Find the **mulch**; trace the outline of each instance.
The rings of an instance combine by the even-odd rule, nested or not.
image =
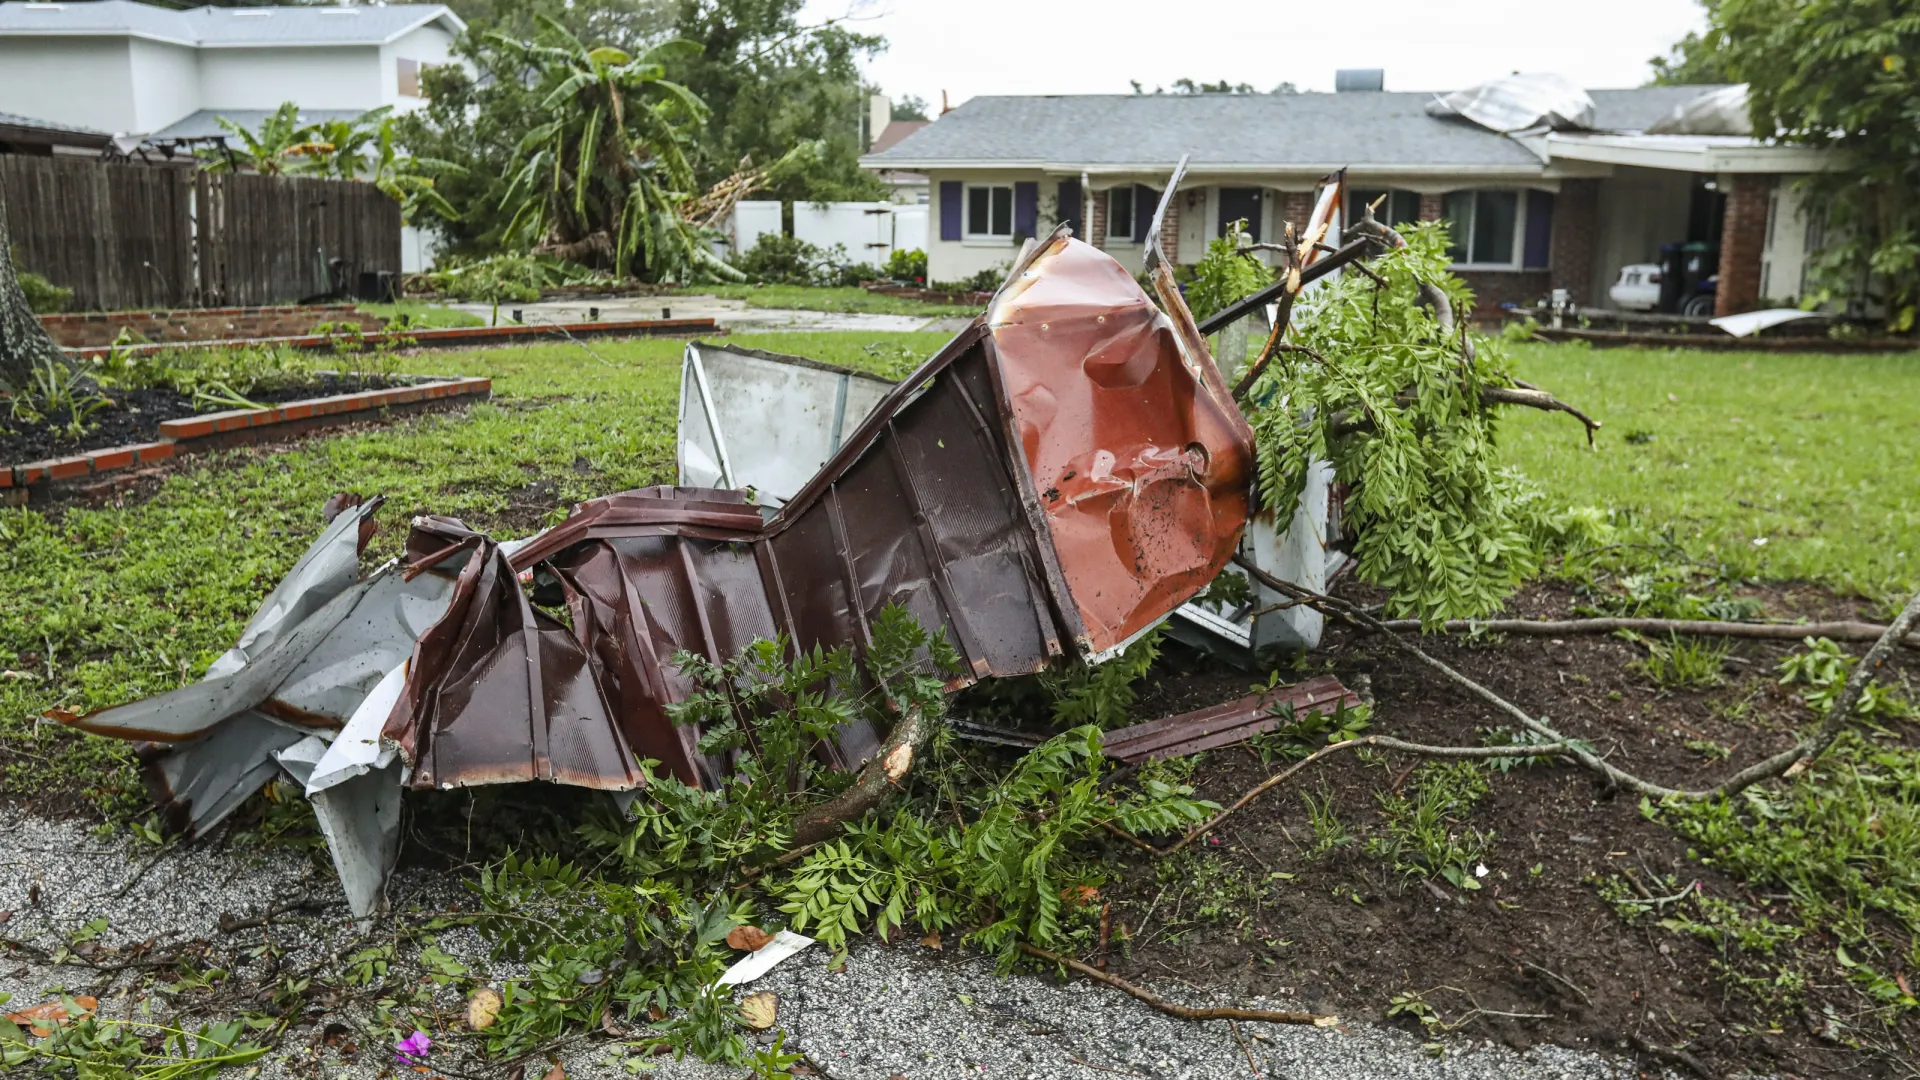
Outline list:
[[[1249,878],[1279,883],[1234,919],[1207,922],[1171,908],[1173,889],[1146,925],[1141,920],[1163,888],[1155,862],[1118,849],[1133,865],[1104,892],[1132,937],[1111,970],[1166,986],[1168,977],[1237,998],[1266,992],[1293,998],[1312,1010],[1420,1028],[1410,1017],[1386,1017],[1393,996],[1416,990],[1448,1021],[1481,1009],[1459,1034],[1520,1047],[1546,1042],[1622,1052],[1681,1071],[1731,1076],[1749,1070],[1804,1077],[1908,1075],[1920,1044],[1920,1020],[1910,1015],[1892,1029],[1866,1017],[1851,1031],[1829,1025],[1827,1012],[1853,1018],[1869,1005],[1856,990],[1809,964],[1812,987],[1797,1010],[1764,1009],[1727,986],[1712,944],[1660,928],[1657,916],[1626,923],[1597,892],[1596,880],[1630,870],[1698,881],[1708,897],[1744,899],[1765,915],[1790,922],[1779,888],[1741,882],[1690,858],[1681,838],[1642,815],[1639,797],[1608,790],[1592,774],[1566,764],[1489,773],[1490,790],[1463,824],[1494,833],[1482,889],[1471,892],[1402,878],[1359,841],[1380,820],[1379,795],[1406,781],[1413,758],[1389,753],[1374,765],[1340,754],[1294,778],[1228,820],[1201,850]],[[1571,735],[1593,741],[1630,773],[1678,786],[1703,787],[1785,746],[1813,715],[1774,671],[1794,642],[1732,642],[1724,686],[1704,691],[1663,690],[1629,667],[1645,649],[1614,637],[1514,638],[1496,642],[1426,639],[1427,651]],[[1479,745],[1485,730],[1511,722],[1449,681],[1368,636],[1335,627],[1313,664],[1327,663],[1349,685],[1370,681],[1377,700],[1371,732],[1432,744]],[[1199,661],[1189,654],[1172,656],[1134,713],[1151,717],[1245,694],[1251,675]],[[1285,764],[1264,764],[1246,747],[1206,755],[1192,778],[1201,795],[1227,805]],[[1809,587],[1760,590],[1770,615],[1873,619],[1862,606]],[[1303,795],[1325,798],[1357,840],[1317,859]],[[1559,585],[1535,585],[1509,604],[1508,617],[1569,618],[1574,596]],[[1733,748],[1730,759],[1713,762],[1684,744],[1707,739]],[[1813,936],[1796,947],[1830,962],[1836,942]],[[1893,663],[1910,678],[1920,675],[1920,657],[1904,649]],[[1743,700],[1749,707],[1737,720],[1715,706]],[[1867,1054],[1842,1044],[1854,1038],[1880,1047]],[[1351,586],[1348,599],[1376,599]]]
[[[85,429],[76,436],[65,431],[71,417],[60,416],[30,424],[11,417],[0,402],[0,467],[67,456],[106,448],[155,441],[161,422],[227,410],[233,406],[214,404],[197,405],[191,396],[172,389],[100,390],[109,405],[85,418]],[[299,384],[273,389],[261,389],[246,395],[249,401],[267,405],[404,385],[404,380],[375,377],[328,375],[317,375]]]

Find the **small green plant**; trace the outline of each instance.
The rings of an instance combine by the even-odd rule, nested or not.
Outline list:
[[[49,314],[63,311],[71,301],[74,293],[72,289],[55,285],[43,276],[23,270],[17,270],[16,276],[26,299],[30,311],[35,314]],[[15,266],[19,266],[20,261],[16,255]]]
[[[1441,877],[1459,889],[1479,890],[1480,861],[1495,837],[1465,825],[1463,820],[1488,788],[1483,771],[1473,762],[1432,762],[1424,763],[1415,770],[1411,795],[1384,793],[1378,796],[1383,815],[1384,834],[1368,838],[1366,852],[1391,864],[1396,871],[1411,877]]]
[[[1350,708],[1340,702],[1332,712],[1314,711],[1297,715],[1288,704],[1273,706],[1273,712],[1283,720],[1273,731],[1254,735],[1247,743],[1264,762],[1298,760],[1328,745],[1350,740],[1363,734],[1371,725],[1371,708],[1364,704]],[[1279,686],[1279,673],[1274,670],[1265,686],[1255,685],[1255,693]]]
[[[1045,672],[1040,675],[1041,685],[1053,700],[1053,719],[1057,726],[1072,728],[1088,722],[1106,730],[1122,726],[1129,720],[1129,710],[1137,699],[1136,683],[1147,675],[1158,655],[1162,630],[1157,627],[1130,645],[1119,655],[1095,666],[1079,661],[1062,673]]]
[[[910,284],[924,284],[927,278],[928,268],[928,258],[925,251],[918,249],[905,250],[895,249],[890,253],[884,269],[886,278]]]
[[[1353,837],[1339,818],[1333,808],[1333,797],[1331,791],[1323,784],[1319,797],[1310,792],[1303,792],[1302,795],[1315,841],[1307,853],[1309,858],[1319,857],[1352,842]]]
[[[78,438],[89,429],[88,418],[111,405],[109,400],[97,392],[97,383],[83,371],[74,369],[61,362],[35,365],[31,370],[27,385],[11,397],[10,409],[13,420],[23,423],[46,423],[60,435],[69,438]]]
[[[1719,685],[1722,680],[1722,672],[1729,650],[1727,646],[1704,638],[1683,638],[1671,634],[1667,642],[1641,638],[1641,643],[1650,651],[1646,659],[1633,662],[1632,667],[1644,674],[1658,686],[1665,688],[1701,689]]]
[[[1813,711],[1824,716],[1833,705],[1857,661],[1832,640],[1824,638],[1808,638],[1803,641],[1805,651],[1794,654],[1782,661],[1778,668],[1781,684],[1801,686],[1801,697]],[[1897,718],[1913,715],[1913,708],[1897,688],[1869,682],[1854,708],[1855,716],[1864,719]]]

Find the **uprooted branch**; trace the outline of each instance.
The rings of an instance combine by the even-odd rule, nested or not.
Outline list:
[[[1567,743],[1564,754],[1612,784],[1653,798],[1709,799],[1734,794],[1756,783],[1782,775],[1799,763],[1811,763],[1829,748],[1849,722],[1860,696],[1885,664],[1892,651],[1920,619],[1920,594],[1916,594],[1854,669],[1819,729],[1789,748],[1744,769],[1711,787],[1697,790],[1677,789],[1650,782],[1618,769],[1580,743],[1570,740],[1541,720],[1390,631],[1384,622],[1351,604],[1273,576],[1237,554],[1233,560],[1258,581],[1276,591],[1344,621],[1384,634],[1392,645],[1435,670],[1513,718],[1537,736],[1554,743]]]
[[[1852,620],[1809,623],[1754,623],[1654,618],[1598,617],[1567,620],[1494,619],[1484,620],[1449,620],[1439,628],[1449,633],[1497,633],[1530,636],[1562,636],[1615,633],[1622,630],[1637,633],[1796,641],[1806,638],[1827,638],[1837,641],[1876,641],[1889,629],[1884,625]],[[1383,627],[1400,632],[1420,631],[1424,627],[1418,619],[1383,620]],[[1911,634],[1899,640],[1899,644],[1920,650],[1920,634]]]
[[[1079,961],[1023,942],[1020,947],[1023,952],[1041,959],[1067,967],[1096,981],[1120,990],[1161,1012],[1184,1020],[1197,1021],[1224,1020],[1329,1026],[1337,1021],[1336,1017],[1312,1013],[1231,1007],[1189,1007],[1170,1002],[1139,986]]]
[[[1164,849],[1153,849],[1156,856],[1165,857],[1175,854],[1274,787],[1278,786],[1309,765],[1339,752],[1367,747],[1395,750],[1423,756],[1462,759],[1516,758],[1570,753],[1574,745],[1568,741],[1510,746],[1437,746],[1413,743],[1386,736],[1363,736],[1328,745],[1268,778],[1250,790],[1234,803],[1191,830],[1175,843]]]
[[[1502,405],[1519,405],[1546,411],[1560,411],[1572,415],[1584,424],[1590,447],[1594,444],[1594,433],[1603,425],[1578,408],[1559,399],[1549,392],[1535,388],[1516,386],[1512,387],[1482,386],[1479,392],[1479,401],[1483,406]],[[1333,435],[1345,435],[1372,429],[1375,423],[1371,417],[1356,417],[1341,415],[1333,419]],[[1404,390],[1394,397],[1395,404],[1405,408],[1417,403],[1417,396],[1413,390]]]
[[[896,790],[913,765],[928,728],[919,710],[910,710],[894,727],[886,744],[862,770],[853,785],[833,798],[807,809],[795,820],[793,846],[797,850],[826,839],[846,823],[857,819],[876,806],[892,791]]]

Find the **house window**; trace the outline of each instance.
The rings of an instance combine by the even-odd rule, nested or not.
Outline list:
[[[1132,242],[1135,236],[1134,217],[1135,189],[1131,186],[1111,189],[1107,194],[1108,204],[1106,235],[1109,240]]]
[[[1013,188],[1009,186],[970,185],[967,189],[967,207],[966,232],[969,237],[1011,237],[1013,230]]]
[[[1346,221],[1359,221],[1367,207],[1380,200],[1380,205],[1373,210],[1375,220],[1394,228],[1419,221],[1420,197],[1418,193],[1405,190],[1358,189],[1347,192]]]
[[[404,97],[421,97],[420,76],[420,65],[417,60],[401,58],[397,60],[397,73],[398,95]]]
[[[1479,190],[1449,193],[1445,198],[1445,216],[1449,229],[1449,258],[1457,265],[1497,268],[1517,268],[1519,264],[1521,193],[1515,191]]]

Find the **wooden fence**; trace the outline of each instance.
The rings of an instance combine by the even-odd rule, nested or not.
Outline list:
[[[69,310],[121,310],[199,306],[252,306],[301,301],[355,289],[362,273],[400,270],[401,228],[398,206],[371,184],[247,174],[197,174],[189,169],[0,154],[0,185],[19,265],[75,292]]]

